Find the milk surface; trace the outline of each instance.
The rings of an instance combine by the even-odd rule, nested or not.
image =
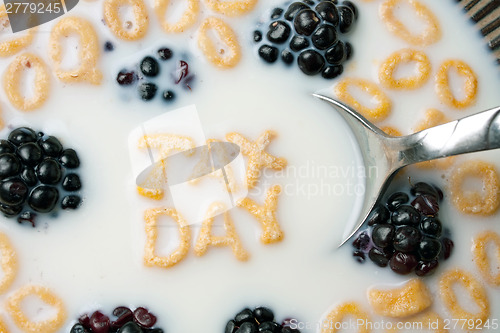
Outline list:
[[[102,24],[101,2],[82,2],[68,14],[81,16],[92,22],[102,45],[109,39],[115,46],[114,52],[102,52],[98,65],[105,75],[101,86],[61,83],[53,74],[49,100],[41,109],[31,112],[16,111],[9,103],[4,91],[0,89],[0,104],[3,116],[9,126],[27,125],[60,138],[64,145],[77,149],[82,163],[79,170],[83,183],[84,202],[76,212],[59,212],[57,218],[40,218],[36,230],[3,217],[0,230],[9,236],[18,255],[19,273],[8,293],[0,296],[1,312],[8,296],[26,284],[49,286],[64,302],[69,317],[60,332],[68,332],[80,314],[99,309],[109,313],[117,306],[146,307],[159,318],[157,325],[167,332],[222,332],[226,322],[244,307],[270,306],[279,320],[294,317],[303,332],[318,332],[325,314],[337,304],[357,300],[370,314],[374,322],[388,321],[371,312],[365,292],[373,285],[399,285],[414,276],[398,276],[387,268],[379,268],[370,262],[360,265],[352,258],[350,245],[337,249],[346,224],[359,207],[362,163],[355,140],[340,116],[326,104],[310,95],[317,91],[334,97],[332,87],[338,82],[304,76],[294,64],[290,69],[279,63],[269,66],[256,57],[251,35],[266,10],[282,5],[282,1],[259,1],[254,11],[240,18],[223,18],[237,33],[243,54],[241,63],[232,70],[220,70],[208,63],[196,46],[196,31],[202,20],[180,36],[163,33],[148,1],[150,24],[146,38],[135,42],[120,41]],[[277,183],[284,189],[278,200],[277,219],[284,233],[283,241],[269,245],[260,242],[261,224],[244,209],[234,208],[229,211],[244,247],[251,256],[247,262],[238,261],[229,248],[210,248],[204,257],[196,257],[193,250],[200,225],[191,225],[192,237],[190,252],[184,260],[172,268],[149,268],[142,265],[145,238],[143,214],[145,209],[172,204],[169,200],[158,202],[138,196],[129,155],[129,135],[133,129],[152,118],[187,105],[195,105],[206,137],[224,140],[226,133],[235,131],[254,141],[268,128],[279,134],[266,149],[270,154],[288,159],[288,167],[282,171],[267,170],[249,196],[262,205],[268,187]],[[407,135],[424,116],[424,111],[431,107],[441,110],[451,119],[456,119],[500,104],[498,89],[500,82],[499,72],[477,33],[453,1],[423,1],[439,18],[443,36],[439,42],[421,49],[430,57],[433,76],[442,61],[451,58],[462,59],[472,67],[479,79],[478,99],[474,106],[462,111],[453,110],[440,103],[436,96],[432,78],[420,89],[413,91],[384,90],[393,101],[393,113],[381,125],[394,125]],[[153,53],[159,46],[171,47],[175,53],[185,52],[196,78],[192,92],[183,92],[172,105],[158,100],[145,103],[133,95],[135,91],[118,87],[114,79],[120,69],[140,60],[150,49]],[[359,2],[359,21],[349,40],[354,46],[354,58],[347,63],[342,77],[361,77],[377,82],[377,67],[394,51],[411,46],[389,33],[377,14],[381,1]],[[439,217],[452,231],[455,248],[451,258],[441,264],[435,275],[423,279],[434,295],[438,293],[438,278],[447,269],[458,267],[467,269],[484,284],[489,296],[492,320],[500,318],[499,289],[487,286],[474,265],[470,249],[472,236],[485,229],[500,231],[496,215],[478,218],[462,215],[445,196]],[[424,171],[410,167],[396,182],[406,187],[408,175],[413,180],[432,181],[446,191],[449,170]],[[160,221],[159,255],[168,255],[177,243],[177,227],[167,218]],[[34,42],[27,50],[36,53],[50,65],[47,43],[53,21],[40,27]],[[468,159],[479,158],[500,165],[497,151],[458,157],[455,164]],[[451,318],[436,295],[433,308],[444,318]],[[13,332],[18,331],[7,313],[2,313]],[[213,231],[223,233],[220,216]],[[3,69],[12,61],[12,57],[0,60]],[[203,4],[201,17],[213,15]],[[69,50],[77,45],[68,43]],[[2,138],[9,132],[3,129]]]

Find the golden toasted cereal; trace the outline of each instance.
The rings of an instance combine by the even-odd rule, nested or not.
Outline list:
[[[224,204],[219,202],[214,202],[209,208],[207,212],[207,218],[203,221],[199,236],[195,246],[194,251],[197,256],[203,256],[207,251],[209,246],[224,247],[228,246],[231,247],[233,253],[238,260],[243,261],[248,260],[249,256],[248,252],[244,248],[238,236],[232,219]],[[220,214],[223,214],[224,220],[224,228],[227,233],[223,236],[216,236],[212,234],[212,229],[215,216]]]
[[[491,243],[494,245],[495,249],[493,253],[496,254],[496,262],[500,264],[500,235],[493,231],[489,230],[481,233],[474,238],[472,248],[473,257],[477,267],[483,278],[490,284],[494,286],[500,286],[500,268],[496,265],[492,265],[488,252],[488,244]]]
[[[82,18],[71,16],[65,16],[53,28],[50,35],[49,47],[51,58],[54,64],[56,76],[62,81],[67,83],[78,82],[88,82],[92,84],[100,84],[102,77],[101,71],[96,68],[100,54],[97,34],[90,22]],[[71,35],[77,35],[79,38],[79,57],[80,63],[78,68],[67,70],[61,69],[61,64],[64,52],[61,39],[69,37]]]
[[[3,85],[8,99],[13,106],[20,110],[29,111],[39,108],[47,100],[50,88],[49,74],[46,64],[39,57],[34,54],[29,53],[25,53],[16,57],[8,67],[4,75]],[[35,72],[34,83],[34,93],[32,97],[28,98],[20,91],[21,82],[23,77],[23,71],[31,68],[33,68]]]
[[[439,282],[440,294],[443,302],[453,318],[463,320],[470,320],[476,322],[485,323],[490,315],[490,307],[486,292],[483,286],[469,273],[459,269],[449,270],[442,275]],[[469,293],[470,298],[474,301],[475,305],[480,309],[477,313],[472,313],[463,308],[457,298],[453,287],[456,283],[460,283]]]
[[[0,42],[0,57],[7,57],[12,55],[18,52],[29,45],[30,45],[33,39],[36,28],[27,29],[27,33],[20,37]],[[0,22],[5,21],[6,26],[9,22],[9,21],[5,6],[0,4]]]
[[[436,89],[437,95],[441,102],[448,106],[461,109],[472,105],[475,103],[477,96],[477,86],[478,84],[476,75],[470,66],[461,60],[447,60],[442,63],[435,77],[436,83]],[[461,76],[465,78],[464,92],[465,96],[460,100],[457,99],[451,89],[449,79],[449,73],[452,68]]]
[[[62,300],[47,288],[34,285],[27,285],[18,290],[12,296],[7,299],[6,305],[6,309],[12,318],[15,324],[21,329],[26,332],[33,333],[50,333],[58,331],[62,326],[66,318],[66,311]],[[56,310],[56,314],[48,320],[34,322],[24,313],[22,303],[27,296],[36,296],[45,303]]]
[[[8,333],[10,332],[8,328],[7,327],[7,326],[4,321],[3,318],[0,317],[0,332],[3,333]]]
[[[410,280],[400,287],[388,290],[383,290],[372,288],[368,291],[368,299],[375,312],[380,315],[395,318],[402,318],[417,314],[425,310],[431,306],[432,302],[432,296],[428,289],[421,279],[415,278]]]
[[[139,194],[152,199],[159,200],[163,198],[164,194],[164,189],[167,183],[166,164],[165,159],[173,150],[193,152],[190,150],[194,148],[194,143],[192,139],[188,137],[172,134],[154,134],[150,135],[145,135],[138,140],[138,149],[157,149],[159,152],[159,158],[155,165],[151,170],[147,177],[137,188]]]
[[[106,23],[114,35],[124,40],[134,41],[144,37],[148,30],[149,19],[147,10],[143,0],[104,0],[104,18]],[[132,7],[134,18],[134,22],[130,30],[126,27],[120,16],[120,9],[128,6]]]
[[[171,33],[181,33],[193,26],[196,22],[199,16],[200,8],[199,0],[187,0],[187,8],[180,19],[175,23],[170,23],[165,20],[166,12],[171,1],[169,0],[154,0],[154,9],[157,16],[160,22],[161,26],[166,32]]]
[[[339,332],[342,325],[341,324],[344,320],[350,317],[355,317],[355,322],[360,325],[357,325],[359,333],[368,333],[371,331],[369,328],[370,319],[368,315],[361,307],[358,303],[354,302],[348,302],[339,305],[332,310],[321,323],[321,333],[332,333]]]
[[[263,230],[261,237],[261,242],[268,244],[281,241],[284,236],[276,217],[277,201],[279,195],[281,191],[281,187],[278,185],[274,185],[269,188],[266,194],[264,205],[262,206],[257,205],[254,200],[247,197],[238,201],[236,205],[247,210],[260,221]]]
[[[227,140],[240,146],[241,152],[243,155],[248,156],[248,164],[246,174],[246,180],[248,188],[252,188],[255,187],[260,176],[261,170],[264,168],[270,168],[274,170],[281,170],[286,167],[287,163],[286,159],[280,157],[280,158],[274,156],[265,151],[266,147],[269,145],[270,141],[276,134],[272,131],[267,130],[257,138],[256,142],[252,142],[244,137],[240,134],[235,132],[227,133],[226,138]]]
[[[436,109],[431,108],[426,111],[424,120],[417,125],[414,129],[415,132],[421,131],[435,126],[443,124],[450,121],[442,112]],[[448,157],[430,161],[427,161],[416,164],[417,167],[424,169],[447,169],[453,164],[455,160],[454,156]]]
[[[241,49],[235,33],[228,24],[219,18],[213,17],[209,17],[204,20],[199,30],[198,43],[199,47],[209,61],[217,67],[226,68],[231,68],[236,66],[239,62],[241,58]],[[209,31],[214,30],[218,40],[213,40]]]
[[[476,160],[469,160],[456,167],[451,174],[449,181],[449,191],[453,204],[462,212],[467,214],[484,215],[491,215],[497,211],[500,203],[500,179],[497,171],[494,165],[487,162]],[[479,178],[482,182],[483,191],[473,191],[464,189],[464,185],[466,180],[472,178]]]
[[[408,318],[401,323],[409,325],[404,325],[401,327],[416,327],[420,329],[427,330],[432,330],[436,333],[444,333],[449,331],[445,327],[445,323],[440,315],[433,311],[429,310],[422,313],[412,316]],[[385,332],[390,333],[394,333],[401,332],[398,327],[397,323],[390,328]]]
[[[427,8],[424,4],[416,0],[387,0],[380,5],[379,12],[381,18],[390,32],[409,43],[418,46],[427,46],[440,40],[442,34],[439,25],[439,21],[432,11]],[[395,14],[395,9],[401,6],[403,2],[412,6],[415,13],[426,25],[422,32],[418,34],[414,33],[407,28],[403,20],[398,19]]]
[[[224,15],[231,16],[238,16],[246,13],[252,10],[256,5],[258,0],[243,0],[245,1],[239,0],[224,1],[218,0],[206,0],[206,4],[213,10]]]
[[[379,71],[379,78],[380,82],[384,87],[394,89],[415,89],[420,87],[425,84],[430,76],[431,66],[429,59],[424,52],[412,49],[402,49],[391,54],[381,65]],[[396,79],[395,74],[400,64],[415,62],[416,66],[417,74],[412,76],[404,77]]]
[[[144,256],[144,264],[147,266],[156,266],[164,268],[172,267],[184,259],[188,253],[189,247],[190,247],[191,233],[190,227],[180,214],[174,208],[156,208],[146,210],[144,215],[145,221],[146,242]],[[178,225],[178,229],[180,238],[179,247],[168,256],[161,257],[156,255],[155,252],[156,244],[158,236],[158,219],[162,216],[170,216]]]
[[[369,120],[373,122],[381,121],[388,117],[391,111],[392,103],[386,94],[374,83],[368,80],[355,78],[343,78],[335,87],[335,93],[339,99],[349,105]],[[378,104],[376,107],[372,108],[361,104],[349,91],[352,86],[376,99]]]
[[[0,232],[0,247],[1,259],[0,264],[2,269],[2,273],[3,277],[0,281],[0,294],[5,293],[11,285],[17,274],[18,268],[17,258],[16,253],[7,235]]]
[[[383,126],[385,127],[381,127],[381,130],[387,134],[387,135],[392,136],[402,136],[402,133],[397,128],[390,126]]]

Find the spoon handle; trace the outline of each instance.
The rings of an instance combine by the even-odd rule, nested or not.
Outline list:
[[[400,139],[404,140],[403,145],[407,149],[402,149],[400,159],[402,165],[406,165],[440,158],[455,155],[494,149],[500,148],[500,106],[458,120],[424,130]]]

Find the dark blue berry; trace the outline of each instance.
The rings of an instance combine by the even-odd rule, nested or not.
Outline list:
[[[104,50],[108,52],[112,51],[114,50],[114,46],[110,41],[106,41],[104,45]]]
[[[366,259],[366,256],[364,252],[359,250],[357,250],[353,252],[353,255],[357,262],[362,263],[364,263]]]
[[[52,157],[59,157],[59,156],[63,150],[63,147],[61,143],[56,137],[52,136],[45,136],[40,139],[39,139],[38,143],[45,155]]]
[[[246,308],[242,310],[236,315],[234,319],[237,326],[241,326],[242,323],[247,322],[254,322],[255,320],[253,314],[253,312],[248,308]]]
[[[371,226],[381,223],[386,223],[388,222],[390,218],[390,214],[388,210],[385,206],[379,204],[375,206],[370,214],[369,218],[367,220],[368,225]]]
[[[307,5],[301,2],[294,2],[288,7],[284,15],[285,19],[291,21],[293,20],[299,11],[309,8]]]
[[[153,57],[149,56],[147,56],[141,61],[140,65],[140,69],[142,73],[146,76],[150,77],[154,77],[158,75],[159,73],[160,68],[158,62]]]
[[[5,205],[1,203],[0,204],[0,212],[1,212],[7,217],[13,217],[21,213],[22,209],[22,205],[18,206]]]
[[[369,251],[368,255],[371,261],[373,262],[380,267],[386,267],[388,264],[393,254],[393,253],[392,249],[381,249],[374,247]]]
[[[421,217],[420,213],[413,207],[408,205],[401,205],[392,213],[391,218],[391,222],[396,225],[413,225],[417,226],[420,223]]]
[[[423,237],[419,244],[418,249],[418,255],[419,253],[421,259],[425,261],[429,261],[433,260],[437,258],[441,252],[442,246],[440,241],[434,238],[427,237]]]
[[[74,173],[69,173],[63,178],[62,185],[63,189],[67,191],[76,191],[80,189],[81,189],[81,183],[80,179],[78,175]]]
[[[272,332],[280,332],[282,327],[281,326],[281,325],[273,321],[267,321],[263,322],[260,322],[258,329],[259,332],[267,332],[265,331]]]
[[[5,153],[0,155],[0,179],[4,179],[8,177],[17,175],[20,172],[21,168],[21,163],[17,156],[11,153]]]
[[[377,246],[381,248],[385,248],[389,246],[393,243],[396,231],[395,227],[393,225],[382,223],[374,226],[372,233],[372,237],[373,243]]]
[[[224,333],[233,333],[237,328],[237,327],[234,320],[229,320],[226,325]]]
[[[325,67],[321,74],[323,78],[328,79],[332,79],[337,77],[343,73],[343,66],[341,65],[335,65],[333,66],[329,66]]]
[[[29,142],[20,145],[17,150],[17,155],[24,164],[30,166],[34,166],[38,164],[42,160],[43,154],[42,148],[38,144],[34,142]]]
[[[433,274],[436,270],[438,268],[439,264],[438,260],[433,260],[431,261],[420,261],[415,268],[415,274],[420,277],[429,275]]]
[[[321,1],[315,8],[315,9],[321,18],[335,26],[337,26],[339,22],[339,17],[337,8],[333,2],[329,1]]]
[[[7,140],[2,140],[4,139],[0,140],[0,154],[9,153],[13,153],[15,152],[15,148],[14,145]]]
[[[173,55],[173,51],[171,49],[164,47],[165,48],[161,48],[157,51],[158,57],[162,60],[167,60],[171,59]]]
[[[339,20],[339,31],[342,33],[346,33],[350,32],[354,25],[355,20],[355,16],[353,11],[350,7],[346,6],[338,6],[337,8],[338,10],[340,22]]]
[[[36,174],[41,183],[51,185],[55,185],[61,180],[62,176],[62,170],[60,164],[56,160],[51,158],[47,158],[38,165],[36,169]]]
[[[439,211],[439,205],[438,200],[435,196],[429,195],[418,195],[411,203],[411,205],[417,210],[423,214],[429,216],[436,216]]]
[[[395,252],[389,261],[389,265],[392,270],[397,273],[403,275],[409,274],[416,267],[418,263],[417,259],[415,255],[401,252]]]
[[[310,44],[308,39],[302,36],[293,36],[291,40],[289,45],[291,50],[297,52],[302,50],[308,47]]]
[[[318,27],[314,32],[311,37],[313,44],[317,49],[322,50],[326,49],[333,45],[337,40],[337,35],[334,27],[330,25],[324,24]]]
[[[273,43],[280,44],[285,43],[290,35],[291,29],[287,22],[281,21],[274,21],[276,22],[272,22],[269,26],[269,29],[266,36],[269,41]]]
[[[29,190],[27,186],[22,180],[15,178],[4,180],[0,182],[0,203],[10,206],[15,206],[22,205],[26,199],[28,195]]]
[[[294,27],[297,33],[308,36],[312,34],[319,24],[320,20],[317,15],[316,12],[308,8],[309,9],[304,9],[297,13],[296,17],[294,19]]]
[[[289,65],[293,63],[295,58],[291,51],[288,49],[284,49],[281,53],[281,58],[284,63],[288,65]]]
[[[59,163],[60,161],[61,165],[69,169],[71,169],[78,168],[80,164],[80,161],[78,156],[75,150],[70,148],[68,149],[64,149],[59,158]]]
[[[271,12],[270,18],[273,20],[280,18],[284,11],[282,8],[274,8]]]
[[[254,42],[259,42],[261,41],[263,36],[261,31],[257,30],[256,29],[253,33],[253,38]]]
[[[346,58],[345,48],[345,44],[342,41],[338,40],[334,45],[327,49],[325,53],[325,57],[328,63],[333,64],[339,64],[343,62]]]
[[[317,52],[318,51],[312,50],[307,50],[300,53],[298,57],[298,65],[302,72],[308,75],[315,75],[321,72],[325,65],[325,61],[322,55]]]
[[[80,205],[82,200],[81,199],[78,195],[68,195],[64,197],[61,202],[61,208],[64,209],[77,209]]]
[[[18,146],[23,143],[31,142],[35,142],[37,138],[37,136],[35,132],[31,129],[26,127],[20,127],[10,132],[8,139],[10,142],[16,146]]]
[[[370,236],[367,231],[363,231],[359,233],[359,234],[355,239],[353,242],[354,249],[355,248],[359,250],[366,251],[367,251],[369,247],[371,244],[371,240]]]
[[[346,57],[345,60],[350,60],[352,58],[353,52],[353,48],[351,44],[352,43],[346,42],[344,43],[345,49],[345,53]]]
[[[73,326],[70,331],[70,333],[89,333],[89,331],[84,328],[82,324],[78,323],[74,325]]]
[[[265,61],[269,63],[274,63],[278,58],[279,54],[279,50],[275,47],[268,45],[263,45],[259,48],[258,52],[259,56]]]
[[[140,326],[133,322],[129,322],[125,324],[119,329],[118,329],[117,333],[144,333]]]
[[[423,218],[420,224],[420,229],[424,234],[435,237],[437,238],[441,236],[442,232],[442,225],[439,219],[434,217],[427,217]]]
[[[394,240],[393,245],[396,250],[406,253],[409,253],[417,250],[421,240],[421,234],[419,230],[413,227],[405,225],[397,229],[394,236]]]
[[[167,101],[173,101],[171,100],[175,99],[175,93],[173,91],[169,90],[165,90],[162,95],[163,99]]]
[[[270,321],[274,320],[274,314],[272,310],[266,307],[258,307],[253,310],[253,315],[257,322],[261,323],[266,321]]]
[[[236,333],[257,333],[258,331],[258,327],[256,323],[254,322],[243,322],[235,332]]]
[[[418,182],[411,187],[410,192],[410,193],[415,196],[428,195],[434,196],[436,199],[440,199],[439,198],[438,190],[433,186],[427,183],[423,182]]]
[[[149,82],[143,82],[145,83],[141,83],[138,87],[138,93],[142,100],[147,101],[152,100],[155,96],[158,88],[157,88],[156,84]]]
[[[359,15],[357,7],[354,3],[348,0],[344,0],[343,2],[342,0],[342,5],[348,7],[353,11],[354,17],[357,21]]]
[[[409,195],[403,192],[397,192],[393,194],[387,199],[387,207],[390,211],[394,211],[400,206],[409,202]]]
[[[35,172],[33,168],[26,166],[24,166],[19,174],[22,180],[29,186],[33,186],[37,184],[38,183],[38,179]]]
[[[32,190],[29,196],[28,201],[29,206],[33,209],[38,212],[45,213],[51,212],[54,208],[59,198],[59,191],[55,187],[46,185],[40,185]]]
[[[136,80],[137,78],[135,73],[136,72],[132,71],[123,70],[118,73],[116,80],[119,85],[129,85],[133,84]]]
[[[445,260],[449,258],[451,255],[454,245],[453,241],[449,238],[446,237],[442,239],[443,251],[443,257]]]

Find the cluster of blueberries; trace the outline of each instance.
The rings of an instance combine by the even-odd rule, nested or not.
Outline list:
[[[290,320],[286,320],[282,323],[276,322],[273,311],[266,307],[257,307],[252,310],[248,308],[242,310],[232,319],[228,321],[224,332],[227,333],[300,333],[299,329],[292,328],[290,324]]]

